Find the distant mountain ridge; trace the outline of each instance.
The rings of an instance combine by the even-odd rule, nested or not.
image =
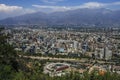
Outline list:
[[[108,9],[101,8],[97,9],[91,9],[83,8],[85,9],[80,9],[68,11],[62,12],[55,12],[47,14],[46,13],[38,12],[30,14],[26,14],[24,15],[11,18],[3,19],[5,20],[0,20],[0,24],[8,24],[6,25],[11,24],[9,25],[16,24],[25,24],[30,25],[28,24],[43,25],[73,25],[88,26],[95,26],[110,27],[114,26],[119,27],[120,25],[120,10],[113,11]]]

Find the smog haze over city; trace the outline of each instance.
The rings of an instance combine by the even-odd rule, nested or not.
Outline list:
[[[0,0],[0,80],[120,80],[120,0]]]

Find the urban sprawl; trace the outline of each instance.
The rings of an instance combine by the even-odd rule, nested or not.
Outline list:
[[[51,76],[59,76],[67,74],[69,74],[70,71],[76,71],[80,73],[81,74],[87,70],[88,70],[89,74],[94,69],[102,73],[109,71],[112,73],[116,72],[116,73],[120,74],[120,30],[117,28],[109,28],[105,29],[103,28],[99,30],[99,27],[98,29],[84,28],[75,28],[77,29],[71,28],[65,28],[60,29],[56,28],[38,28],[18,27],[16,28],[9,28],[5,30],[5,33],[10,35],[11,36],[8,40],[8,41],[14,48],[17,52],[24,52],[24,54],[28,54],[31,56],[22,56],[24,57],[28,57],[32,59],[44,60],[45,59],[49,61],[45,63],[43,72],[44,74],[48,74]]]

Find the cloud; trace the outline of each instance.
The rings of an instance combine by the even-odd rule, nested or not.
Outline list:
[[[22,14],[28,13],[32,13],[36,11],[34,9],[24,8],[20,6],[11,6],[4,4],[0,4],[0,12],[3,13],[7,13],[5,14],[9,13],[13,13],[20,12]]]
[[[4,4],[0,4],[0,19],[4,19],[4,18],[17,16],[25,14],[30,13],[36,12],[36,10],[32,9],[24,8],[20,6],[11,6]]]
[[[0,12],[13,12],[14,11],[23,9],[23,7],[17,6],[9,6],[4,4],[0,4]]]
[[[120,1],[118,2],[106,3],[94,2],[90,2],[82,4],[84,5],[78,6],[81,8],[97,8],[106,7],[104,8],[111,6],[115,6],[120,5]]]
[[[120,5],[120,2],[107,3],[93,2],[89,2],[82,4],[78,6],[53,6],[43,5],[45,6],[41,5],[32,5],[32,6],[41,10],[46,9],[48,10],[49,9],[52,11],[50,12],[59,11],[63,11],[72,10],[84,8],[107,8],[111,6],[113,6]],[[47,1],[48,1],[49,0],[47,0]],[[56,0],[56,1],[57,1],[58,0]]]
[[[58,11],[62,11],[73,10],[83,8],[99,8],[104,6],[104,4],[96,2],[87,2],[89,3],[85,3],[79,6],[55,6],[41,5],[32,5],[32,6],[41,10],[46,9],[50,9],[52,11],[50,12]]]
[[[64,1],[65,0],[42,0],[42,2],[50,4],[53,4]]]
[[[37,8],[41,10],[45,9],[49,10],[48,9],[52,10],[52,12],[57,11],[62,11],[71,10],[71,8],[70,7],[62,6],[46,6],[36,5],[32,5],[32,6]]]
[[[84,3],[84,4],[79,6],[79,8],[97,8],[104,7],[106,5],[104,3],[94,2],[87,2],[89,3]]]

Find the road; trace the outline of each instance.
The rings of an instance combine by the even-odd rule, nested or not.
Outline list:
[[[21,56],[24,58],[28,58],[40,60],[45,60],[58,61],[64,61],[68,62],[66,61],[73,62],[84,62],[88,60],[86,59],[77,59],[65,58],[56,58],[48,57],[44,57],[32,56]],[[19,56],[21,57],[20,54]]]
[[[93,62],[94,63],[96,61],[99,63],[113,63],[111,62],[100,61],[98,60],[92,60],[92,61],[87,59],[87,58],[78,59],[68,58],[56,58],[50,57],[46,57],[32,56],[23,56],[19,55],[20,57],[27,58],[35,59],[40,60],[44,60],[57,61],[62,61],[71,62],[75,62],[86,63]]]

